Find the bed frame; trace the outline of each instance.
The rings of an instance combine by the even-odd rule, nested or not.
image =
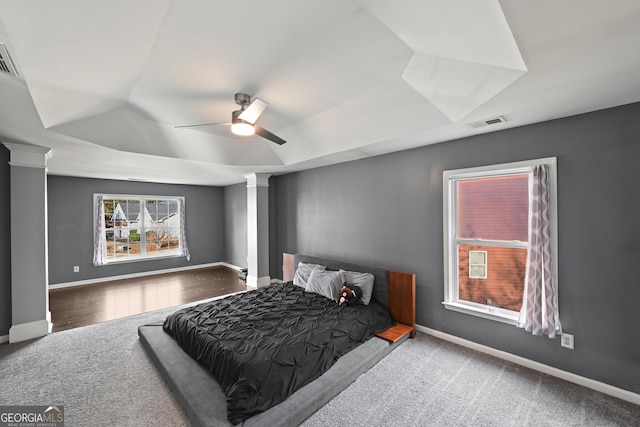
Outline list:
[[[373,298],[388,307],[396,325],[364,343],[340,358],[330,369],[314,381],[298,390],[285,401],[266,411],[244,421],[242,426],[287,426],[298,425],[347,387],[361,375],[372,367],[406,339],[415,336],[415,275],[387,270],[381,268],[328,260],[316,257],[303,255],[283,254],[283,281],[292,280],[296,265],[300,262],[316,263],[326,265],[328,269],[341,269],[373,273],[375,281]],[[199,364],[180,348],[173,338],[164,332],[161,321],[154,324],[139,326],[138,333],[142,344],[163,377],[167,382],[193,424],[197,426],[232,426],[228,420],[225,396],[217,382],[207,369]]]

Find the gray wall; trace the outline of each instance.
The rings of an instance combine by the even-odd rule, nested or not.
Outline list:
[[[224,197],[225,219],[226,225],[225,229],[227,246],[226,250],[227,254],[226,261],[238,267],[247,268],[247,190],[246,183],[243,183],[235,185],[224,187]]]
[[[271,276],[281,277],[281,252],[300,253],[375,265],[417,273],[417,320],[418,324],[635,392],[640,394],[640,341],[635,338],[640,319],[637,267],[640,253],[640,103],[618,108],[532,125],[347,163],[271,178],[271,202],[278,214],[272,218]],[[550,156],[558,156],[559,276],[560,315],[565,331],[575,335],[575,351],[560,348],[559,340],[533,336],[516,327],[448,310],[443,307],[443,251],[442,174],[444,170],[515,161]]]
[[[224,197],[223,187],[176,185],[80,178],[57,176],[48,176],[49,247],[49,284],[63,283],[158,270],[183,267],[222,261],[226,259],[226,247]],[[93,266],[93,193],[171,196],[185,196],[186,227],[187,241],[191,256],[190,262],[183,257],[99,266]],[[80,273],[72,273],[75,265],[80,267]]]
[[[0,144],[0,207],[0,248],[0,336],[8,335],[12,317],[11,308],[11,236],[10,231],[11,223],[10,218],[11,214],[10,207],[10,152],[4,145]]]

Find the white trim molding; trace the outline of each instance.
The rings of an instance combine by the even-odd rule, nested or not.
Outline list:
[[[270,286],[271,282],[271,278],[268,276],[257,277],[253,276],[247,276],[247,286],[250,286],[256,288],[266,287]]]
[[[219,262],[217,263],[213,263],[216,265],[220,265],[239,271],[239,272],[245,268],[228,263],[224,262]]]
[[[247,181],[247,187],[269,187],[269,179],[272,174],[254,173],[243,175]]]
[[[640,406],[640,394],[626,390],[604,383],[569,372],[540,363],[529,359],[496,349],[420,325],[416,325],[417,331],[422,332],[437,338],[496,357],[539,372],[603,393],[629,402]]]
[[[51,158],[52,154],[51,148],[32,145],[9,143],[5,142],[2,144],[10,150],[10,160],[9,164],[12,166],[31,167],[36,168],[47,168],[47,160]]]
[[[0,336],[0,344],[4,343],[8,343],[9,341],[9,335],[2,335],[4,336]]]
[[[52,324],[49,319],[43,319],[41,320],[15,325],[12,326],[9,331],[9,342],[12,343],[42,337],[47,335],[51,332]]]

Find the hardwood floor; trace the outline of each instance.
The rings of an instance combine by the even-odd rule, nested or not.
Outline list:
[[[190,270],[131,279],[126,279],[95,284],[51,290],[49,294],[53,327],[52,331],[56,332],[106,321],[214,297],[240,291],[246,290],[246,283],[239,278],[236,270],[222,266]]]

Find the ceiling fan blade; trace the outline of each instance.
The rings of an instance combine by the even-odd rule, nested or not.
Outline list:
[[[257,98],[255,98],[249,105],[238,117],[239,118],[253,124],[256,122],[259,117],[269,104],[268,103]]]
[[[286,143],[286,141],[261,127],[257,125],[254,125],[255,133],[260,136],[273,142],[277,144],[282,145]]]
[[[174,128],[185,128],[200,127],[218,125],[231,125],[231,123],[229,122],[225,122],[223,123],[219,122],[215,122],[213,123],[194,124],[186,125],[182,125],[174,126]]]

